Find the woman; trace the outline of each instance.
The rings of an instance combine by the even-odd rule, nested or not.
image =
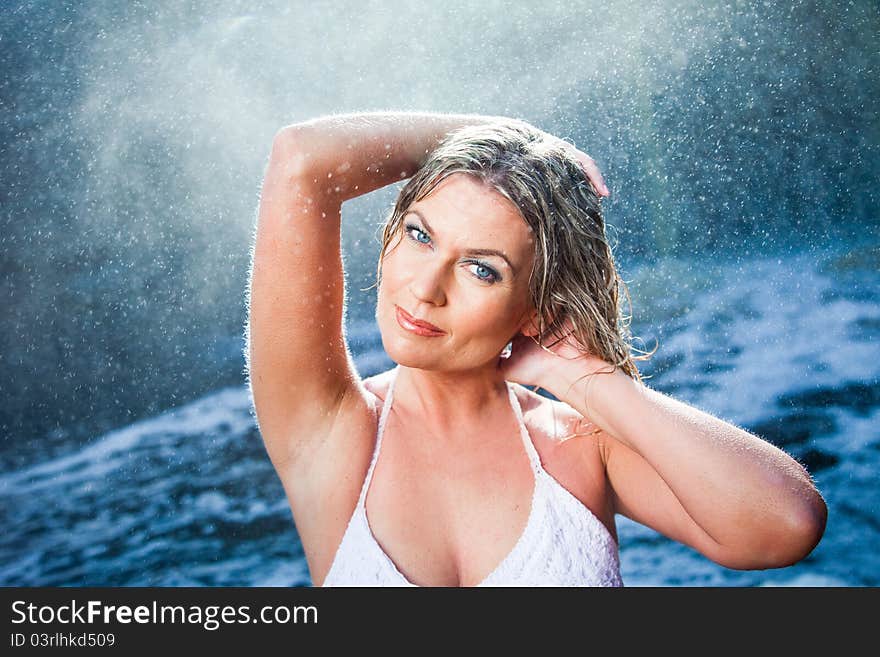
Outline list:
[[[619,280],[605,234],[599,199],[608,192],[593,161],[569,144],[523,122],[500,117],[399,113],[328,116],[283,128],[275,137],[262,189],[249,290],[248,373],[261,434],[288,498],[315,585],[621,585],[614,515],[622,514],[692,548],[729,569],[765,569],[793,564],[813,550],[824,530],[827,507],[805,470],[784,452],[739,428],[653,390],[641,382],[618,301]],[[376,316],[385,350],[398,367],[362,381],[348,353],[343,329],[344,287],[339,237],[342,202],[408,177],[382,236]],[[553,394],[554,401],[524,387],[537,386]]]

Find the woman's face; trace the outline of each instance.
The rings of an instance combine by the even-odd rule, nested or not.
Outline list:
[[[497,192],[464,174],[451,174],[424,199],[411,205],[403,217],[400,234],[393,237],[383,259],[376,314],[385,350],[394,361],[404,366],[449,371],[468,369],[494,362],[508,341],[521,330],[532,316],[528,290],[528,281],[534,262],[534,244],[531,230],[512,203]],[[419,328],[414,321],[431,323],[438,330]]]

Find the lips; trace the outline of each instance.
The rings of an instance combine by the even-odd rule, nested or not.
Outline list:
[[[395,306],[396,310],[396,315],[398,323],[405,329],[414,333],[428,337],[444,335],[445,331],[430,323],[413,317],[399,306]]]

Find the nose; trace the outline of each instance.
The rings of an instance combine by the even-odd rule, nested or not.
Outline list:
[[[421,302],[439,306],[446,304],[446,271],[441,263],[430,263],[422,261],[414,272],[410,285],[410,290],[414,297]]]

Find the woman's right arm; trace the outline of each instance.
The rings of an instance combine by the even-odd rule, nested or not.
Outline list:
[[[371,412],[363,395],[360,380],[346,346],[343,325],[345,295],[340,240],[341,203],[412,175],[447,133],[463,125],[512,120],[500,117],[389,112],[327,116],[287,126],[275,135],[262,186],[248,286],[247,373],[260,431],[272,461],[279,470],[291,466],[328,436],[343,413],[349,419],[352,411]]]

